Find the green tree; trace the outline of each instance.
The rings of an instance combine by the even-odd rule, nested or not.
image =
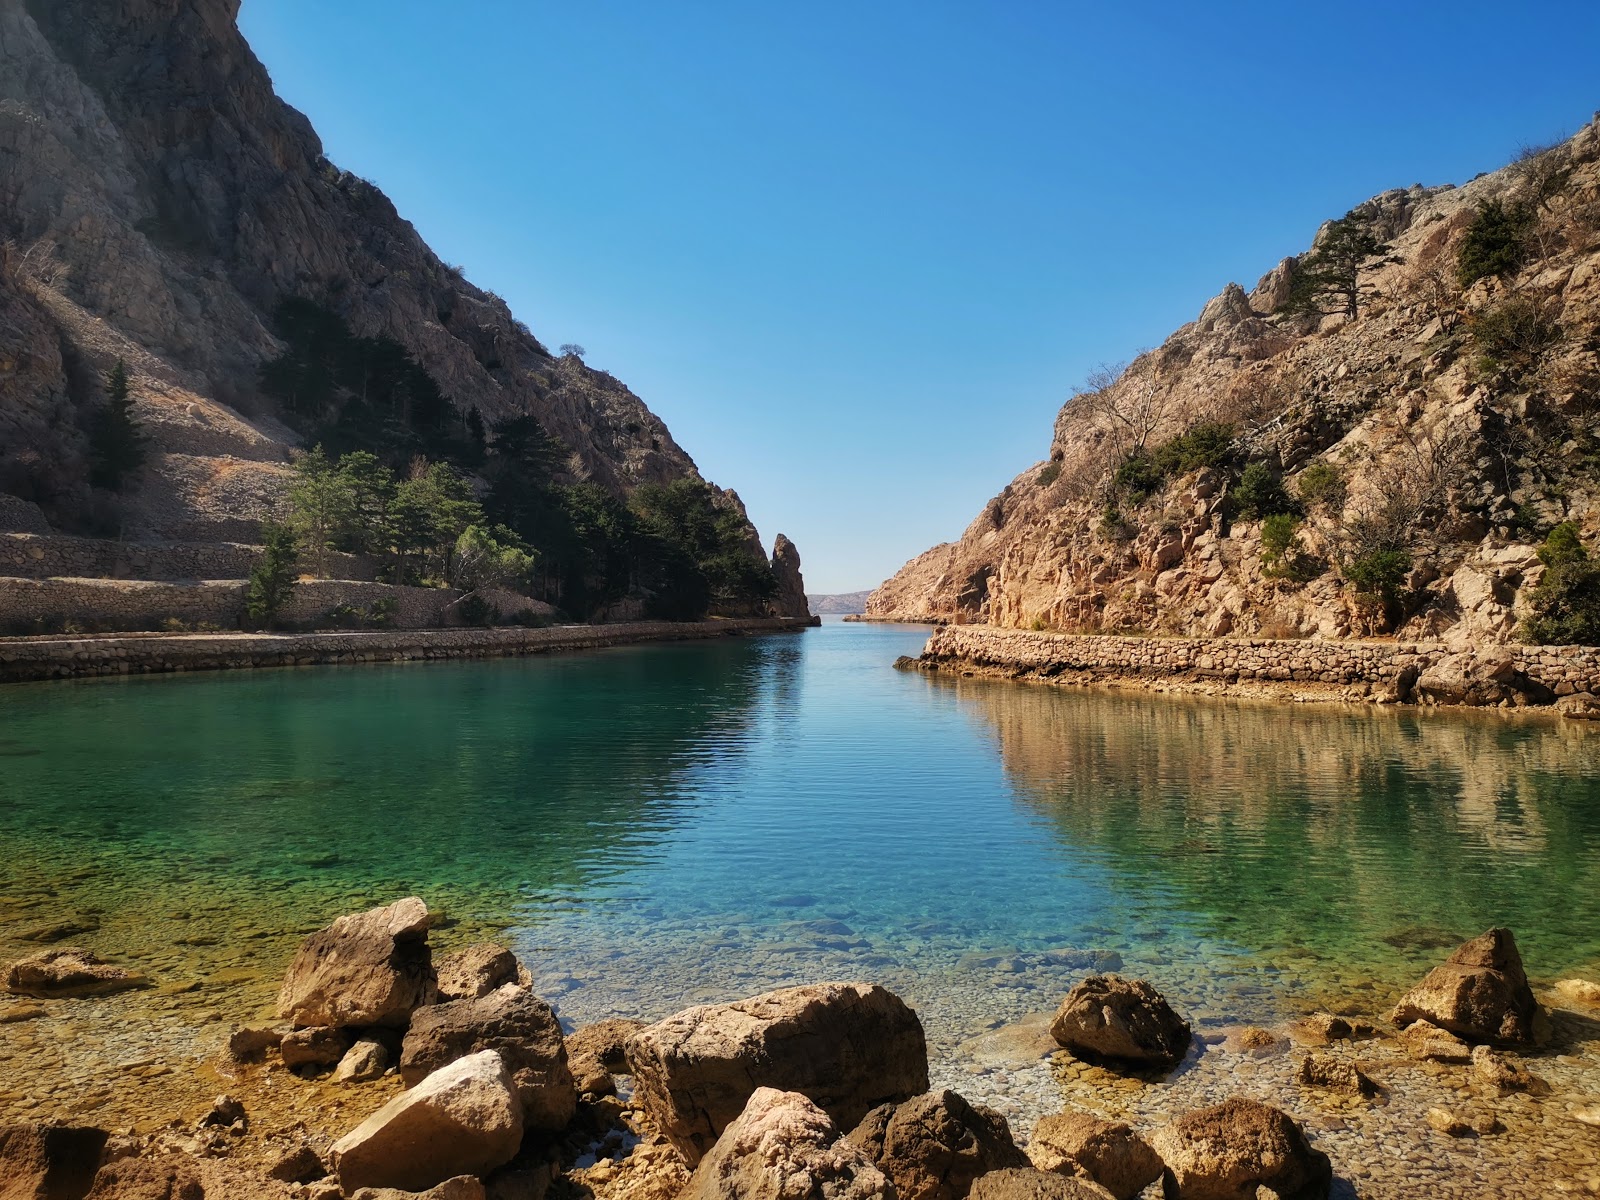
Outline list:
[[[119,358],[106,378],[107,404],[96,413],[90,432],[91,485],[119,492],[127,479],[144,464],[147,453],[147,438],[134,412],[129,376],[124,361]]]
[[[1522,204],[1507,204],[1500,198],[1480,204],[1458,250],[1456,279],[1463,288],[1488,276],[1505,277],[1515,273],[1526,257],[1528,236],[1534,221],[1534,214]]]
[[[342,456],[337,465],[339,480],[347,494],[348,508],[343,525],[333,534],[338,548],[353,553],[370,555],[389,551],[393,538],[390,520],[390,509],[394,501],[397,487],[393,472],[370,451],[356,451]]]
[[[396,582],[423,582],[429,579],[446,584],[452,579],[455,544],[468,527],[483,522],[483,512],[467,479],[445,463],[423,463],[414,463],[410,477],[398,485],[390,508],[393,542],[397,557]]]
[[[467,527],[459,536],[454,547],[454,585],[472,594],[488,588],[524,586],[534,570],[536,556],[512,531],[502,526],[487,527],[478,523]]]
[[[1348,486],[1338,466],[1326,461],[1317,461],[1308,465],[1300,475],[1297,488],[1301,502],[1335,516],[1343,509],[1347,496]]]
[[[274,522],[264,522],[262,528],[265,551],[262,560],[251,572],[246,597],[245,616],[248,627],[255,629],[267,628],[274,621],[291,596],[296,577],[295,569],[298,558],[295,534],[288,526]]]
[[[293,464],[293,478],[288,489],[290,508],[289,524],[297,536],[302,550],[309,558],[313,571],[318,575],[325,575],[328,553],[350,528],[355,516],[356,506],[349,479],[329,457],[320,444],[299,455]]]
[[[1374,233],[1370,215],[1358,208],[1329,224],[1310,251],[1296,263],[1291,279],[1289,295],[1280,311],[1301,315],[1325,315],[1342,313],[1352,318],[1356,317],[1368,291],[1362,281],[1364,273],[1382,264],[1372,261],[1387,254],[1390,247]]]

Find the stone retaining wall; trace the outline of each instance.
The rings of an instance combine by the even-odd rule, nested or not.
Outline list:
[[[1276,690],[1385,703],[1399,702],[1517,706],[1549,704],[1566,697],[1600,693],[1600,648],[1493,645],[1462,653],[1436,643],[1358,642],[1249,639],[1151,638],[1042,633],[977,626],[945,626],[934,631],[920,659],[908,661],[922,669],[962,671],[1074,683],[1134,681],[1207,685],[1193,690]]]
[[[247,578],[260,560],[264,550],[260,546],[231,542],[124,542],[116,540],[22,533],[0,533],[0,577],[29,578],[99,578],[161,580],[235,580]],[[362,556],[332,553],[327,556],[325,573],[340,580],[371,581],[376,578],[376,563]]]
[[[816,620],[773,619],[715,620],[693,623],[639,622],[626,625],[321,633],[301,634],[190,634],[79,638],[68,637],[0,639],[0,683],[70,677],[280,666],[515,656],[588,649],[643,642],[707,639],[715,637],[797,631],[816,624]]]
[[[234,630],[240,628],[248,583],[238,579],[181,582],[87,578],[20,579],[0,577],[0,629],[21,633],[59,627],[65,618],[84,629],[159,630],[170,620]],[[454,590],[396,586],[351,580],[316,580],[297,583],[280,618],[286,624],[316,624],[341,604],[367,609],[380,600],[394,600],[397,609],[390,626],[400,629],[424,629],[449,624],[454,617],[452,605],[462,594]],[[500,596],[502,612],[510,616],[513,608]],[[524,606],[545,608],[526,600]]]

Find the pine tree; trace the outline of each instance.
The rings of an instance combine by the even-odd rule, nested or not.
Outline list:
[[[298,558],[295,535],[289,527],[275,522],[268,522],[263,524],[264,557],[252,572],[246,597],[246,621],[250,628],[260,629],[270,625],[290,598],[296,577],[295,568]]]
[[[119,359],[108,375],[106,382],[107,404],[96,415],[90,434],[91,482],[93,486],[119,492],[126,479],[143,465],[146,457],[146,437],[134,412],[129,377],[124,361]]]
[[[1354,319],[1367,292],[1361,281],[1363,272],[1382,264],[1371,261],[1388,253],[1390,247],[1376,236],[1367,215],[1358,209],[1331,223],[1317,243],[1296,265],[1290,288],[1290,295],[1280,311],[1303,315],[1326,315],[1342,313]]]

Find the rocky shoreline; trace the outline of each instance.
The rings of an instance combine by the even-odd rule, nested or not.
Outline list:
[[[507,657],[645,643],[797,631],[819,625],[818,617],[722,619],[683,623],[656,621],[587,626],[468,628],[292,634],[142,634],[84,637],[40,637],[0,639],[0,683],[79,677],[334,664]]]
[[[1064,634],[954,625],[936,628],[919,658],[903,657],[896,664],[900,669],[1046,683],[1061,686],[1098,686],[1208,695],[1259,696],[1296,701],[1550,710],[1578,720],[1600,720],[1600,651],[1594,648],[1497,645],[1465,650],[1435,643],[1157,637]]]
[[[271,1020],[234,1026],[224,1043],[183,1064],[118,1063],[128,1076],[163,1069],[190,1094],[223,1093],[113,1129],[72,1116],[71,1088],[31,1072],[6,1043],[43,1026],[70,1028],[76,1006],[114,1006],[156,983],[84,949],[55,947],[11,964],[0,1004],[0,1053],[15,1071],[0,1122],[0,1163],[16,1194],[56,1199],[262,1197],[284,1200],[523,1200],[643,1197],[649,1200],[955,1200],[1256,1199],[1259,1186],[1282,1198],[1600,1194],[1600,984],[1569,978],[1536,997],[1510,931],[1496,928],[1466,942],[1393,1003],[1362,996],[1275,1027],[1211,1027],[1147,981],[1094,972],[1075,981],[1054,1013],[996,1029],[965,1069],[977,1085],[991,1065],[1048,1064],[1055,1095],[1026,1114],[1027,1127],[951,1086],[914,1009],[873,982],[818,983],[688,1008],[656,1021],[611,1018],[574,1030],[534,991],[532,977],[508,948],[481,942],[438,953],[432,939],[450,923],[414,897],[337,920],[303,939],[282,979]]]

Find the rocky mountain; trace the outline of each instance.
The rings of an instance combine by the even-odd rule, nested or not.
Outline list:
[[[990,501],[958,540],[925,551],[871,595],[868,616],[1020,628],[1342,638],[1385,633],[1463,643],[1514,638],[1546,567],[1538,551],[1553,527],[1593,549],[1600,531],[1600,118],[1576,136],[1460,186],[1388,191],[1322,228],[1309,251],[1273,267],[1251,292],[1231,283],[1190,323],[1125,367],[1098,371],[1058,412],[1047,458],[1027,468]]]
[[[868,590],[842,594],[822,595],[813,594],[806,596],[812,613],[827,615],[850,615],[863,613],[868,599],[872,593]]]
[[[361,338],[393,340],[432,380],[457,415],[494,425],[531,414],[571,452],[561,471],[621,496],[640,484],[699,477],[694,463],[661,421],[623,383],[572,354],[555,356],[499,299],[438,258],[376,186],[333,165],[307,119],[281,100],[235,24],[239,0],[0,0],[0,507],[15,528],[45,519],[65,532],[115,532],[134,539],[254,540],[260,519],[280,505],[291,452],[305,441],[261,386],[261,367],[285,352],[275,316],[289,300],[331,314]],[[125,359],[152,454],[142,474],[115,504],[89,487],[87,429],[109,367]],[[721,502],[744,519],[737,496],[724,492]]]

